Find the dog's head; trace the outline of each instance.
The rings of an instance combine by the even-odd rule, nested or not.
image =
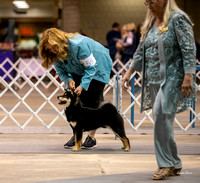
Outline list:
[[[65,93],[63,95],[59,96],[57,96],[58,100],[59,100],[59,104],[61,105],[65,105],[66,108],[70,106],[70,105],[74,105],[76,103],[77,99],[77,94],[73,91],[70,89],[65,89]]]

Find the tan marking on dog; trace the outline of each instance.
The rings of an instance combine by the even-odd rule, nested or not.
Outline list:
[[[121,139],[124,145],[124,150],[127,152],[131,151],[130,150],[130,144],[128,140],[129,139],[123,138]]]
[[[77,137],[75,133],[75,146],[72,150],[76,152],[79,151],[82,143],[82,137],[77,143]]]
[[[70,98],[65,101],[67,101],[65,105],[66,108],[70,106],[71,102],[71,99]]]
[[[63,101],[67,101],[68,100],[64,97],[59,97],[59,100]]]
[[[69,107],[69,106],[71,103],[71,99],[70,98],[68,99],[64,97],[59,97],[60,102],[61,101],[65,101],[66,102],[65,107]]]
[[[71,126],[75,127],[77,124],[77,122],[73,121],[75,122],[70,121],[72,122],[69,122]]]
[[[76,105],[80,102],[80,98],[78,96],[76,99],[75,105]]]

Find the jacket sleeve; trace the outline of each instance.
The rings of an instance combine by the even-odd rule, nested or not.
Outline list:
[[[140,41],[140,42],[135,53],[134,54],[132,61],[129,67],[135,70],[140,72],[142,71],[142,67],[143,55],[144,55],[143,50],[144,49],[143,46],[144,42],[142,41]]]
[[[84,67],[84,74],[81,80],[80,86],[81,86],[87,91],[89,87],[91,81],[94,77],[96,73],[96,71],[97,63],[95,58],[88,44],[86,43],[81,43],[83,44],[79,45],[77,55],[78,53],[77,57],[80,62]]]
[[[196,49],[193,30],[192,24],[188,18],[184,15],[182,14],[178,14],[174,19],[174,25],[177,38],[178,42],[179,45],[181,50],[183,62],[183,65],[185,73],[190,73],[195,74],[196,70]]]
[[[60,61],[59,61],[55,63],[54,66],[56,70],[56,74],[58,75],[61,81],[65,83],[66,87],[67,89],[68,87],[68,81],[71,79],[73,79],[72,75],[69,73],[65,71],[64,67],[64,63],[63,63]]]

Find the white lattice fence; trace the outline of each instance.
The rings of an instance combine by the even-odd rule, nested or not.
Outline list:
[[[39,123],[48,128],[50,128],[61,118],[66,121],[63,110],[59,109],[53,101],[59,93],[64,91],[64,84],[59,82],[58,76],[55,76],[55,71],[54,66],[47,70],[41,67],[41,60],[33,58],[28,60],[24,59],[19,59],[14,63],[7,58],[0,64],[0,68],[4,73],[4,75],[0,77],[0,121],[0,125],[6,124],[9,119],[16,125],[23,129],[28,125],[36,118]],[[128,89],[129,98],[126,106],[122,106],[124,100],[127,100],[127,92],[122,95],[121,80],[122,76],[126,71],[130,61],[123,65],[120,60],[116,60],[113,65],[117,64],[118,71],[116,71],[113,66],[113,71],[116,75],[109,85],[107,85],[104,95],[106,95],[112,88],[113,90],[112,96],[114,105],[116,105],[118,109],[126,120],[134,130],[137,130],[140,126],[145,124],[146,120],[147,120],[153,123],[153,120],[151,114],[151,110],[147,111],[142,114],[135,110],[134,113],[142,117],[137,124],[133,123],[130,114],[131,109],[133,113],[133,106],[140,108],[140,98],[141,96],[140,92],[134,94]],[[194,117],[190,123],[184,127],[181,120],[175,119],[176,122],[181,129],[186,131],[191,127],[194,122],[200,119],[200,113],[198,113],[199,109],[197,107],[196,112],[191,106],[190,110]],[[22,105],[27,110],[29,115],[23,123],[16,117],[17,113],[20,109]],[[47,108],[47,104],[51,109],[50,114],[53,109],[54,113],[53,118],[47,123],[47,119],[42,118],[40,113]],[[33,92],[36,92],[38,96],[42,102],[36,107],[32,103],[27,102]],[[134,85],[137,89],[141,87],[141,73],[136,72],[132,75],[132,79],[134,76]],[[14,96],[16,103],[12,106],[10,106],[5,99],[10,96]],[[4,68],[5,64],[9,64],[11,68]],[[196,75],[200,80],[200,69]],[[199,92],[200,90],[200,85],[196,85]],[[49,96],[46,91],[47,91],[51,90]],[[131,103],[130,98],[132,98],[132,102]],[[28,86],[28,90],[26,89]]]
[[[61,85],[49,72],[50,71],[46,71],[43,76],[38,79],[36,83],[34,83],[22,72],[19,73],[21,74],[17,74],[15,78],[8,84],[5,80],[0,77],[0,81],[3,85],[5,87],[3,91],[1,92],[0,97],[3,97],[8,90],[15,96],[17,97],[18,101],[16,105],[9,111],[2,105],[4,104],[0,104],[0,109],[5,112],[5,116],[3,118],[0,122],[0,125],[6,121],[8,117],[12,119],[13,122],[17,124],[20,128],[24,129],[30,122],[34,117],[38,119],[41,123],[43,125],[48,128],[50,128],[60,116],[61,117],[65,120],[65,118],[63,114],[63,111],[59,111],[55,105],[51,102],[52,96],[53,98],[58,91],[60,89],[64,90],[63,86],[63,82]],[[32,115],[27,119],[23,125],[20,125],[20,124],[12,115],[15,111],[21,104],[25,105],[26,107]],[[44,120],[39,117],[38,113],[44,108],[47,103],[56,111],[57,115],[50,123],[49,125],[46,124]],[[44,98],[44,102],[39,106],[37,110],[32,110],[33,106],[28,105],[25,100],[30,94],[33,90],[36,90],[40,96]],[[49,77],[51,80],[57,87],[52,93],[51,95],[47,97],[38,87],[38,84],[41,84],[44,77]],[[20,79],[24,79],[25,83],[29,85],[30,85],[30,90],[27,91],[24,96],[21,97],[13,88],[12,86],[16,85],[20,87],[19,88],[25,85],[24,84],[24,83],[20,86],[20,84],[16,81]]]
[[[4,73],[4,75],[0,77],[0,125],[7,123],[8,119],[9,119],[15,124],[23,130],[31,121],[36,119],[44,126],[49,129],[53,126],[60,117],[66,121],[63,109],[58,109],[57,106],[52,100],[56,98],[59,94],[63,93],[64,89],[64,83],[60,83],[58,76],[55,76],[55,70],[53,66],[47,70],[41,67],[41,60],[33,58],[28,60],[19,58],[14,64],[11,60],[7,58],[0,64],[0,68]],[[50,121],[41,117],[41,112],[48,106],[46,105],[50,106],[51,110],[48,110],[51,114],[53,109],[54,112],[54,117]],[[36,92],[38,98],[40,98],[41,104],[35,108],[35,102],[28,104],[27,100],[31,97],[33,92]],[[25,108],[29,116],[23,123],[16,117],[21,107],[21,111]],[[105,95],[113,88],[113,84],[111,84],[106,86],[104,94]],[[8,105],[8,97],[12,98],[15,102],[13,107]],[[48,96],[46,91],[50,89],[51,87],[52,92]],[[10,68],[4,68],[5,64],[9,64]],[[49,121],[47,125],[46,121]],[[22,93],[21,95],[18,93]]]

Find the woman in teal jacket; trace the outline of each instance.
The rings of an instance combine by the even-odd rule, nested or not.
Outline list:
[[[109,51],[103,46],[99,43],[87,37],[83,36],[79,34],[66,33],[62,31],[55,28],[50,28],[45,31],[40,42],[39,53],[41,58],[43,59],[42,64],[43,67],[47,68],[53,64],[60,79],[65,83],[66,87],[72,89],[79,95],[82,102],[84,106],[93,108],[97,108],[103,100],[103,92],[105,85],[109,83],[111,68],[112,70],[112,61],[109,55]],[[93,130],[88,133],[88,136],[82,146],[86,148],[91,148],[96,147],[96,139],[94,138],[95,130]],[[63,147],[73,147],[75,143],[74,140],[74,135]]]
[[[134,55],[130,67],[122,79],[122,86],[126,89],[125,83],[128,83],[131,75],[135,70],[143,72],[141,100],[141,112],[153,108],[154,128],[154,142],[156,157],[158,165],[158,169],[154,174],[152,178],[156,180],[164,178],[171,175],[178,175],[182,168],[182,164],[177,152],[176,143],[174,139],[173,128],[173,122],[176,113],[183,111],[190,107],[195,98],[195,73],[196,69],[195,54],[196,51],[192,25],[191,21],[185,13],[178,8],[174,0],[146,0],[145,4],[148,8],[146,19],[143,25],[141,33],[142,37],[139,45]]]

